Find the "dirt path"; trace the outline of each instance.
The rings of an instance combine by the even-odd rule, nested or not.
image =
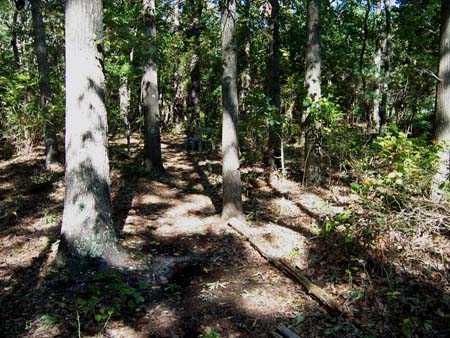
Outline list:
[[[251,182],[264,174],[259,168],[243,168],[244,203],[251,234],[272,249],[272,254],[291,260],[301,267],[309,277],[342,303],[347,311],[339,317],[333,317],[299,285],[293,282],[269,264],[235,232],[220,221],[221,197],[220,163],[218,154],[193,152],[185,153],[181,139],[165,139],[163,151],[167,176],[150,176],[142,171],[139,161],[141,146],[135,139],[132,153],[127,156],[123,143],[115,142],[111,148],[111,176],[115,226],[122,244],[134,258],[156,265],[163,261],[173,262],[170,274],[144,276],[137,269],[126,274],[101,276],[88,282],[67,279],[52,268],[51,263],[57,243],[63,204],[63,172],[48,174],[41,170],[43,155],[16,157],[0,162],[0,331],[4,337],[73,337],[81,336],[136,337],[268,337],[277,324],[284,323],[303,337],[384,337],[427,332],[445,337],[445,322],[450,310],[448,275],[437,267],[436,281],[427,281],[428,273],[397,272],[401,262],[386,263],[387,251],[376,251],[355,238],[348,240],[345,227],[324,235],[324,225],[336,215],[351,211],[362,219],[366,216],[347,187],[336,185],[326,189],[304,190],[298,181],[280,181],[269,187],[264,184],[256,188]],[[440,248],[448,256],[443,242]]]

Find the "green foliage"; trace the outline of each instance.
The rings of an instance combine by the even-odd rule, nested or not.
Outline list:
[[[432,179],[436,170],[436,166],[438,159],[437,152],[439,148],[434,145],[429,145],[424,138],[408,138],[406,134],[397,130],[396,128],[392,128],[383,135],[378,137],[366,150],[364,157],[357,161],[355,168],[355,172],[360,189],[365,195],[372,197],[386,207],[400,208],[413,196],[426,196],[429,192]]]
[[[320,123],[322,127],[322,134],[326,135],[331,134],[334,130],[339,125],[343,118],[343,114],[340,106],[333,101],[333,96],[327,97],[321,97],[318,102],[313,102],[311,98],[308,98],[305,100],[304,107],[308,113],[308,118],[312,122],[316,123]]]
[[[144,302],[144,298],[136,288],[130,286],[121,273],[117,272],[99,272],[94,275],[86,290],[78,296],[78,307],[82,313],[99,323],[107,321],[114,315],[123,315],[125,311],[135,309],[139,304]],[[147,288],[147,284],[140,284],[141,289]]]

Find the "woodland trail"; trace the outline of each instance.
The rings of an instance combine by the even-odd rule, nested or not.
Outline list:
[[[337,316],[330,316],[322,305],[308,295],[301,285],[294,282],[260,256],[246,240],[220,221],[221,198],[220,159],[217,153],[184,152],[182,138],[164,139],[163,154],[167,175],[152,177],[141,170],[140,159],[141,145],[136,139],[129,157],[122,142],[111,144],[111,185],[115,227],[124,248],[137,260],[157,261],[162,258],[191,257],[192,261],[173,268],[173,274],[165,275],[140,288],[143,281],[137,272],[116,283],[129,292],[131,285],[142,298],[134,307],[126,304],[109,319],[96,321],[92,318],[101,308],[111,306],[111,281],[99,282],[92,287],[76,281],[66,281],[54,271],[51,264],[55,253],[61,219],[64,186],[62,171],[50,174],[42,170],[43,154],[14,157],[0,163],[1,220],[0,229],[0,304],[3,310],[0,315],[0,330],[5,337],[77,337],[80,330],[81,336],[130,337],[269,337],[277,324],[284,324],[303,337],[350,337],[399,335],[407,324],[397,318],[412,318],[435,321],[436,331],[445,333],[445,318],[429,318],[437,303],[422,304],[426,298],[444,299],[449,281],[428,282],[418,274],[402,274],[357,241],[346,242],[345,229],[324,235],[322,229],[326,221],[350,209],[363,218],[364,211],[347,187],[340,185],[305,191],[296,180],[275,182],[272,187],[263,184],[257,188],[252,182],[264,176],[262,169],[243,167],[244,203],[251,236],[269,247],[271,255],[288,260],[302,267],[304,273],[343,305],[347,311]],[[99,300],[92,313],[83,311],[79,298]],[[393,293],[391,284],[396,279],[395,289],[401,296]],[[388,278],[382,269],[393,274]]]

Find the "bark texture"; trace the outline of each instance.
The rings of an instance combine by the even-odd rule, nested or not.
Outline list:
[[[438,200],[445,194],[441,187],[449,178],[450,151],[448,143],[450,142],[450,3],[442,0],[441,11],[440,43],[439,62],[439,72],[438,76],[440,80],[437,91],[436,101],[436,107],[433,138],[435,142],[443,145],[443,150],[439,152],[440,161],[438,171],[433,180],[432,194],[433,200]]]
[[[309,109],[306,120],[305,143],[305,160],[304,183],[307,186],[314,186],[319,185],[323,182],[322,163],[322,142],[321,125],[314,116],[315,114],[311,113],[311,109],[319,109],[318,104],[321,97],[321,86],[320,82],[321,68],[320,24],[320,0],[308,0],[307,20],[308,38],[306,47],[305,86],[307,90],[307,97],[311,101],[312,105]]]
[[[160,118],[159,105],[158,82],[156,55],[156,42],[155,5],[155,0],[143,0],[144,21],[148,31],[148,36],[150,40],[150,46],[149,57],[144,67],[141,85],[141,98],[144,117],[144,164],[147,171],[161,172],[164,171],[162,161],[160,131]]]
[[[222,5],[222,22],[221,26],[222,38],[222,61],[223,65],[222,86],[222,98],[223,112],[222,135],[223,171],[223,203],[222,218],[226,220],[232,217],[243,218],[243,211],[241,191],[241,178],[239,164],[238,122],[238,104],[237,81],[237,59],[236,34],[235,28],[236,20],[236,0],[223,0]]]
[[[48,61],[48,56],[46,42],[46,37],[44,24],[42,16],[41,5],[41,0],[30,0],[31,5],[35,50],[37,59],[39,75],[39,82],[41,101],[41,105],[44,121],[44,132],[46,163],[46,167],[54,163],[58,162],[59,154],[57,144],[56,132],[54,126],[54,119],[51,113],[51,99],[52,95],[50,83],[50,75]]]
[[[66,155],[65,196],[60,249],[72,269],[89,267],[94,262],[113,264],[119,264],[122,257],[112,224],[111,212],[109,166],[107,147],[107,115],[104,101],[105,95],[105,82],[103,68],[103,59],[101,43],[103,30],[102,23],[102,0],[66,0],[65,7],[66,76],[66,128],[65,143]]]

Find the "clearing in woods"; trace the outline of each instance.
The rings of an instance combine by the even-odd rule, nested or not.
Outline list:
[[[163,155],[167,176],[150,176],[141,169],[141,141],[134,139],[131,153],[127,156],[123,139],[112,142],[110,150],[112,195],[115,226],[121,242],[138,264],[125,271],[107,271],[73,279],[51,266],[57,247],[63,204],[64,177],[62,168],[51,173],[43,171],[43,151],[39,148],[36,153],[1,159],[0,169],[0,331],[4,337],[272,337],[280,324],[302,337],[358,337],[423,336],[446,337],[450,334],[449,258],[448,233],[425,229],[404,233],[389,228],[390,215],[385,216],[384,236],[365,241],[364,229],[373,217],[346,184],[333,177],[326,188],[304,190],[298,178],[274,182],[272,186],[265,184],[263,170],[243,167],[244,207],[247,219],[245,234],[269,255],[295,265],[328,296],[339,303],[340,312],[334,313],[298,283],[273,266],[239,233],[220,220],[221,198],[220,156],[216,153],[184,151],[181,137],[164,138]],[[449,222],[448,213],[442,211],[442,222]],[[350,231],[350,221],[361,228]]]

